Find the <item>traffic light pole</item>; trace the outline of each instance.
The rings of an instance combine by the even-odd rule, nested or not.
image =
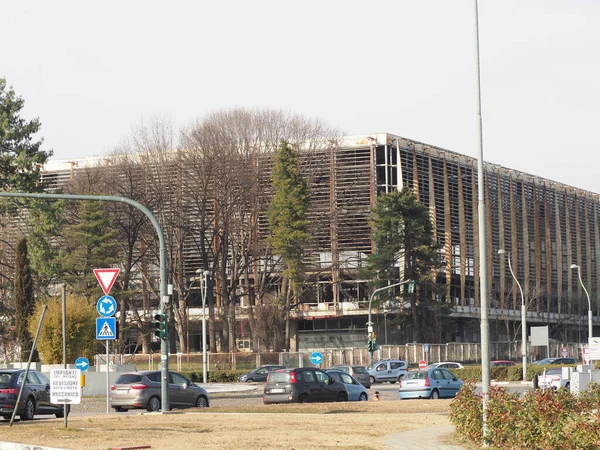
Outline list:
[[[371,319],[372,302],[375,294],[381,291],[390,289],[394,287],[409,283],[414,283],[414,280],[406,280],[401,282],[400,282],[379,288],[373,291],[369,299],[367,328],[368,332],[368,342],[370,342],[372,338],[373,332],[373,323]],[[369,351],[369,362],[372,363],[372,353],[373,352]]]
[[[166,314],[166,304],[168,300],[167,274],[166,263],[166,243],[163,231],[158,221],[152,212],[145,206],[138,202],[128,198],[113,196],[85,195],[39,193],[0,192],[0,197],[26,198],[41,199],[45,200],[54,199],[89,201],[118,202],[127,204],[136,208],[145,214],[154,226],[159,239],[160,291],[160,310],[161,314]],[[161,340],[161,408],[163,413],[169,410],[168,385],[168,332],[163,340]]]

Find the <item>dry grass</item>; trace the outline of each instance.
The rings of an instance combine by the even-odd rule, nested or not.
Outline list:
[[[0,440],[73,449],[104,449],[114,447],[149,445],[157,449],[190,449],[194,448],[227,449],[306,449],[329,448],[360,449],[384,449],[381,437],[417,428],[427,428],[450,425],[447,415],[449,401],[414,400],[408,401],[288,405],[266,405],[242,407],[219,407],[206,410],[187,410],[182,413],[131,415],[120,415],[116,414],[69,418],[68,428],[64,429],[64,419],[40,420],[29,422],[16,422],[11,429],[7,423],[2,423]]]

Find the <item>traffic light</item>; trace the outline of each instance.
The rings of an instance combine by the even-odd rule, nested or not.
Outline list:
[[[406,291],[410,294],[414,293],[415,282],[414,281],[410,281],[408,285],[408,290]]]
[[[155,329],[156,327],[155,336],[156,336],[164,340],[166,339],[166,313],[159,313],[154,316],[155,321],[154,324]]]
[[[373,353],[374,352],[373,347],[374,341],[371,339],[369,339],[367,343],[367,348],[369,353]]]

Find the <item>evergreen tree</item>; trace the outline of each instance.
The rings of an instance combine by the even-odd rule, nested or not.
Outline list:
[[[12,88],[8,88],[4,78],[0,78],[0,188],[4,190],[10,190],[26,192],[39,192],[43,189],[39,182],[40,178],[40,169],[53,153],[40,150],[42,140],[34,141],[34,135],[39,132],[41,125],[38,118],[28,121],[20,117],[20,113],[24,105],[24,100],[16,94]]]
[[[111,224],[105,210],[105,204],[97,201],[82,201],[79,207],[75,221],[65,227],[65,240],[59,252],[57,260],[62,279],[70,286],[70,290],[76,294],[90,298],[98,297],[99,289],[97,281],[93,272],[94,268],[105,268],[112,267],[119,262],[118,249],[116,242],[117,232]]]
[[[282,293],[285,299],[286,333],[286,349],[290,347],[289,313],[292,305],[292,296],[297,301],[299,284],[301,280],[301,264],[305,246],[309,240],[307,215],[310,199],[307,185],[300,172],[298,155],[286,141],[282,140],[278,149],[275,154],[271,178],[274,194],[268,208],[268,220],[272,235],[270,241],[274,249],[274,253],[281,256],[284,268],[282,287]]]
[[[404,280],[415,279],[417,286],[414,293],[410,295],[410,310],[406,312],[409,316],[400,316],[400,320],[413,328],[413,338],[420,342],[438,342],[442,318],[446,313],[445,308],[436,302],[434,294],[436,289],[435,278],[441,263],[438,243],[434,240],[433,227],[427,207],[419,202],[412,189],[404,188],[403,190],[380,195],[372,212],[373,239],[375,244],[375,251],[368,259],[368,275],[374,282],[374,289],[399,279],[399,265],[403,261]],[[379,303],[389,297],[393,291],[383,291],[379,298]]]
[[[59,268],[57,260],[58,252],[58,243],[65,220],[61,216],[66,202],[62,200],[51,202],[44,200],[37,200],[30,202],[28,213],[29,230],[28,243],[28,253],[32,270],[35,276],[36,282],[36,286],[39,291],[38,295],[45,292],[48,285],[57,281]]]
[[[21,361],[27,361],[29,357],[32,347],[32,338],[28,329],[28,321],[33,312],[35,302],[32,276],[29,262],[27,246],[27,239],[23,238],[17,243],[14,279],[14,288],[13,295],[15,306],[15,325],[17,336],[17,340],[21,347]]]

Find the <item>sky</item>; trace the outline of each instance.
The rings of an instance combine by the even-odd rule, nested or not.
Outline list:
[[[182,127],[213,111],[240,107],[282,109],[323,120],[349,135],[387,132],[478,158],[478,142],[475,0],[236,0],[202,1],[107,0],[100,2],[29,0],[3,0],[0,16],[0,74],[25,101],[24,118],[40,117],[45,150],[53,149],[53,161],[108,154],[143,121],[162,115]],[[479,26],[484,160],[600,193],[600,151],[596,136],[600,115],[600,4],[599,0],[479,0]]]

